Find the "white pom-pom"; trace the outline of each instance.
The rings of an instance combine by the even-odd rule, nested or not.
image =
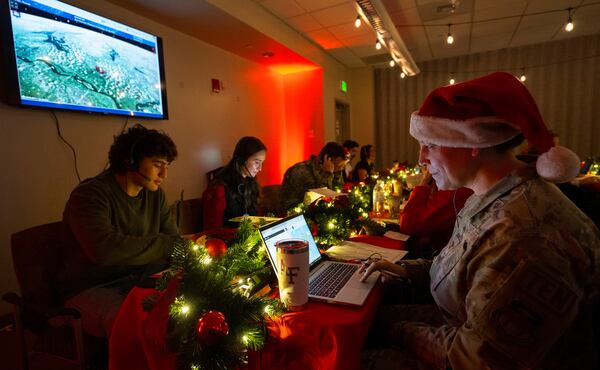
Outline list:
[[[546,180],[555,183],[562,183],[570,181],[577,176],[580,168],[580,159],[575,153],[565,147],[560,146],[556,146],[539,156],[536,163],[536,170],[539,175]]]

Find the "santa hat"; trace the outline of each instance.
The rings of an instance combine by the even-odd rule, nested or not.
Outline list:
[[[521,133],[540,154],[536,164],[536,170],[541,177],[549,181],[557,183],[569,181],[577,175],[580,161],[577,155],[567,148],[554,145],[552,134],[547,128],[533,98],[525,86],[511,74],[503,72],[497,72],[480,78],[435,89],[427,97],[418,111],[411,115],[410,134],[421,142],[449,147],[476,148],[490,147],[506,142]]]

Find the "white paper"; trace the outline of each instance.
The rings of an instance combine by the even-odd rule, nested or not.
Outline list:
[[[281,218],[276,217],[254,216],[237,216],[239,217],[232,218],[227,221],[234,222],[240,222],[245,219],[249,219],[252,224],[259,224],[262,220],[266,223],[270,223],[281,220]]]
[[[306,204],[307,205],[324,196],[334,198],[343,194],[325,187],[322,188],[310,189],[305,193],[304,198],[304,204]]]
[[[385,248],[366,243],[350,241],[344,241],[339,245],[335,245],[329,248],[325,253],[331,258],[340,260],[365,259],[369,258],[374,253],[379,253],[383,258],[393,262],[397,261],[404,257],[407,253],[407,251]]]
[[[391,231],[387,231],[384,235],[384,236],[395,240],[406,241],[409,239],[410,235],[404,234],[399,232]]]

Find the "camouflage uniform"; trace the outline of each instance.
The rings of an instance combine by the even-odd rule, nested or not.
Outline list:
[[[284,175],[281,192],[281,205],[283,210],[287,210],[303,202],[305,192],[310,189],[325,187],[330,189],[341,188],[343,185],[342,171],[332,173],[320,171],[320,165],[317,157],[313,155],[306,161],[298,163],[287,169]]]
[[[592,369],[597,365],[592,328],[591,309],[597,307],[600,282],[600,233],[593,223],[560,192],[557,187],[542,180],[528,167],[507,176],[485,195],[471,197],[459,214],[450,242],[430,264],[423,260],[413,261],[406,266],[411,279],[423,277],[429,269],[431,292],[447,324],[438,326],[406,321],[388,323],[392,343],[403,344],[423,363],[438,369],[520,369],[525,368],[548,369]]]

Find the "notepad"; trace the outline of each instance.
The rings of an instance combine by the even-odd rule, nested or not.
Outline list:
[[[249,219],[252,224],[266,224],[281,220],[282,219],[277,217],[257,216],[240,216],[229,219],[228,221],[233,222],[241,222],[245,219]]]
[[[379,253],[383,258],[392,262],[396,262],[403,258],[408,253],[407,251],[385,248],[366,243],[350,241],[344,241],[339,244],[331,247],[325,252],[327,256],[333,259],[340,260],[366,259],[375,253]]]

